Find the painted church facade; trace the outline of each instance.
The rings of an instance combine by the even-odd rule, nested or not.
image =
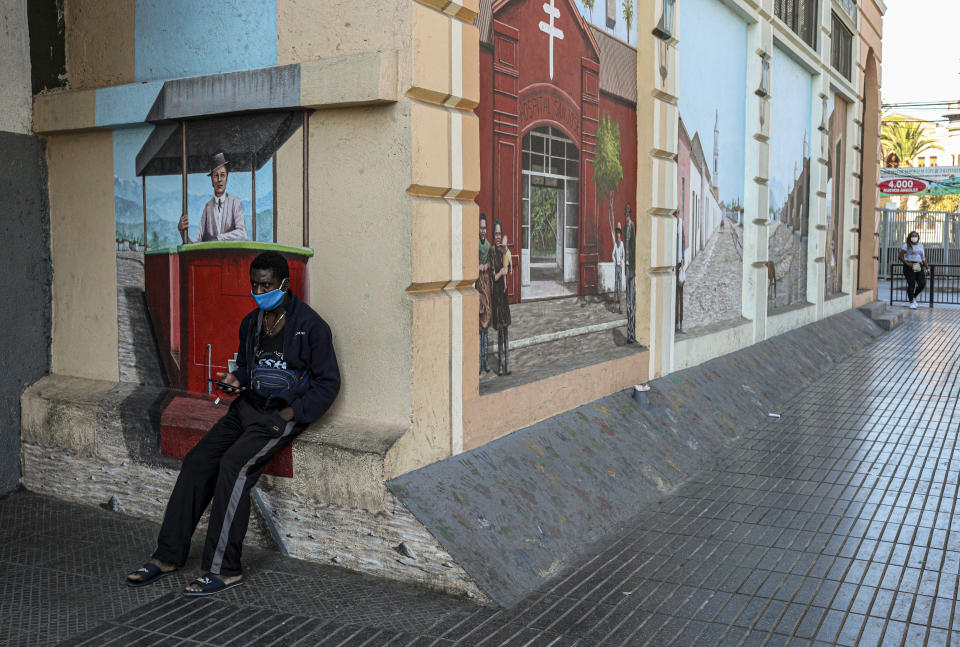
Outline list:
[[[481,189],[475,201],[490,224],[499,219],[518,267],[509,280],[511,303],[547,296],[594,295],[614,289],[612,257],[616,227],[626,230],[627,211],[635,219],[636,174],[636,49],[585,20],[572,0],[482,0],[476,24],[480,33],[480,102],[475,111],[480,121],[480,159]],[[622,170],[622,181],[602,195],[594,176],[598,146],[612,146]],[[616,126],[616,141],[598,141],[598,128],[604,118]],[[549,217],[542,217],[545,200]]]

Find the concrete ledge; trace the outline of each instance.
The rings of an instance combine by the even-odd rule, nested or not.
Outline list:
[[[289,553],[297,558],[332,562],[349,569],[415,583],[452,593],[466,594],[481,601],[487,600],[466,573],[385,485],[392,451],[407,429],[354,418],[328,417],[307,429],[293,444],[294,479],[264,476],[258,485]],[[28,388],[22,396],[22,484],[29,490],[88,505],[104,505],[114,496],[127,514],[160,522],[181,462],[160,455],[160,427],[163,411],[177,393],[159,388],[49,374]],[[273,541],[262,518],[253,513],[246,541],[253,546],[274,547]],[[397,550],[402,543],[414,557]]]
[[[63,90],[38,94],[34,97],[33,106],[33,130],[37,135],[82,131],[96,128],[96,90]]]
[[[395,51],[361,53],[278,66],[220,74],[169,80],[158,88],[155,84],[131,84],[93,90],[66,90],[35,95],[33,107],[33,129],[36,134],[50,134],[112,128],[146,122],[157,122],[260,110],[287,110],[297,108],[323,109],[392,103],[399,100],[399,54]],[[146,99],[153,103],[148,114],[142,110]]]
[[[100,403],[117,384],[112,382],[55,375],[51,375],[43,378],[26,389],[21,398],[21,442],[65,448],[78,454],[91,455],[97,454],[97,434]]]
[[[366,53],[300,63],[300,102],[302,106],[316,109],[362,105],[375,105],[399,101],[400,96],[398,63],[400,55],[395,51]]]
[[[733,349],[742,349],[753,343],[753,331],[754,323],[748,320],[744,320],[739,323],[718,331],[681,338],[675,342],[674,353],[673,370],[682,370],[702,363],[728,353]]]
[[[356,418],[329,416],[309,427],[293,444],[294,477],[292,485],[286,484],[289,479],[268,478],[272,487],[289,490],[324,503],[379,512],[391,509],[389,493],[384,484],[387,477],[388,454],[407,429]]]

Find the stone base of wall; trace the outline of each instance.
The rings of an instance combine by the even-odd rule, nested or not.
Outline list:
[[[393,432],[351,426],[351,421],[336,419],[310,428],[294,442],[294,478],[263,477],[258,485],[272,521],[288,553],[295,558],[330,563],[359,572],[420,584],[434,589],[488,601],[469,576],[398,499],[385,486],[382,468]],[[160,522],[179,470],[179,462],[159,455],[159,413],[171,395],[163,389],[51,375],[31,386],[23,395],[22,484],[31,491],[83,504],[109,506],[123,513]],[[258,547],[277,548],[267,525],[254,506],[245,543]],[[361,437],[360,447],[345,447],[348,436]],[[197,531],[206,532],[206,516]],[[155,547],[143,546],[145,557]]]
[[[392,491],[417,516],[492,600],[509,607],[570,564],[585,557],[592,542],[616,533],[619,526],[637,514],[642,506],[688,481],[696,471],[744,432],[768,420],[768,414],[834,366],[885,334],[874,322],[851,310],[648,382],[652,390],[633,398],[632,389],[616,392],[473,449],[388,481]]]

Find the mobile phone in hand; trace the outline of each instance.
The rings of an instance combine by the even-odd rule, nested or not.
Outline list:
[[[207,380],[216,387],[228,394],[232,394],[239,393],[242,389],[242,387],[235,386],[222,381],[211,378]]]

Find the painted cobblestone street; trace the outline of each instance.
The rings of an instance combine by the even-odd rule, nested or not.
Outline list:
[[[167,381],[157,349],[144,295],[144,256],[141,252],[117,251],[118,334],[120,338],[119,353],[120,377],[124,381],[155,386],[165,386]]]
[[[491,370],[480,375],[480,394],[492,393],[556,375],[572,370],[622,357],[645,350],[641,345],[626,343],[626,303],[624,294],[620,295],[621,312],[617,312],[617,305],[613,292],[596,296],[559,298],[525,302],[511,306],[512,323],[509,328],[511,375],[497,376],[497,332],[491,328],[489,332],[490,342],[488,361]]]
[[[690,332],[717,322],[734,320],[739,316],[742,290],[741,281],[742,253],[736,240],[743,238],[742,228],[729,219],[725,220],[725,231],[714,234],[686,272],[683,294],[683,330]]]
[[[776,409],[781,416],[740,430],[739,437],[672,493],[643,506],[640,513],[590,547],[588,557],[567,566],[511,608],[499,609],[321,565],[286,559],[270,551],[249,550],[246,556],[248,584],[211,600],[185,600],[175,594],[198,569],[195,558],[182,573],[143,590],[122,586],[123,573],[143,560],[157,526],[96,508],[66,504],[21,491],[0,499],[0,645],[174,645],[475,646],[540,645],[592,647],[647,645],[955,645],[960,621],[956,602],[960,580],[960,521],[955,512],[960,466],[955,410],[960,396],[960,310],[910,311],[905,324],[834,367]]]

